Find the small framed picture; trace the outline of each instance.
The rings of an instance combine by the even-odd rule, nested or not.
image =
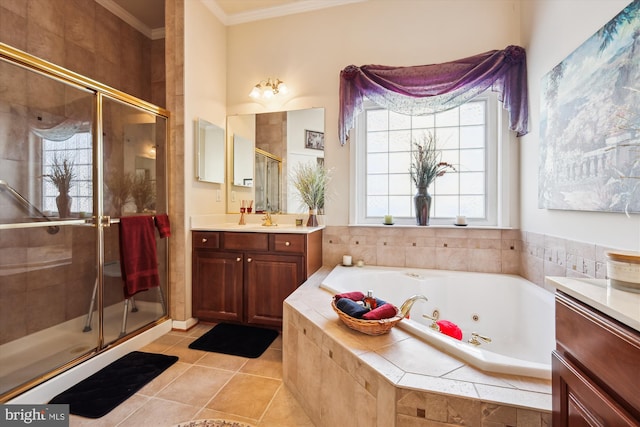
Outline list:
[[[324,150],[324,132],[313,131],[309,130],[305,130],[305,148],[321,150]]]

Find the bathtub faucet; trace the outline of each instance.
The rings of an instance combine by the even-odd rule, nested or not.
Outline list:
[[[426,314],[423,314],[422,317],[425,318],[430,319],[432,322],[430,326],[429,327],[434,330],[439,332],[440,330],[440,326],[437,324],[438,318],[437,316],[430,316]]]
[[[402,305],[400,309],[401,313],[402,313],[402,317],[406,317],[409,313],[413,305],[417,300],[421,300],[428,301],[428,300],[425,296],[421,295],[414,295],[405,301]]]
[[[471,337],[468,341],[469,343],[474,345],[477,346],[481,344],[481,343],[478,339],[482,340],[486,343],[490,343],[492,341],[490,337],[483,336],[475,332],[472,332]]]

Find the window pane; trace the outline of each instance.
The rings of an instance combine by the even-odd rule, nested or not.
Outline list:
[[[460,130],[460,148],[485,148],[485,126],[470,126],[468,127],[462,127]]]
[[[433,208],[432,209],[432,215],[439,217],[451,218],[456,216],[458,211],[458,195],[454,196],[438,196]]]
[[[485,109],[486,101],[478,101],[476,102],[471,102],[464,104],[460,106],[460,125],[468,125],[485,124]]]
[[[367,128],[369,131],[384,130],[388,129],[388,112],[385,110],[367,110]]]
[[[460,150],[460,166],[465,168],[463,170],[470,171],[479,171],[484,170],[484,150]]]
[[[435,116],[432,114],[426,114],[428,115],[416,116],[412,116],[412,123],[413,129],[418,129],[433,128],[435,125]]]
[[[401,131],[389,131],[389,151],[409,151],[411,146],[411,130],[405,130]]]
[[[447,173],[442,176],[436,178],[436,188],[437,194],[458,194],[459,190],[459,173]]]
[[[388,173],[388,154],[384,153],[382,154],[371,154],[367,155],[367,168],[369,173]]]
[[[435,119],[435,123],[437,127],[454,126],[459,126],[459,108],[454,108],[445,112],[437,113]]]
[[[413,210],[413,199],[408,199],[407,197],[389,196],[389,213],[397,218],[404,217],[411,217],[414,215]]]
[[[398,152],[396,153],[389,153],[389,173],[408,173],[411,162],[411,154],[408,152]]]
[[[461,205],[460,210],[460,214],[466,216],[470,218],[485,218],[486,215],[485,210],[485,198],[482,196],[460,196],[460,203]]]
[[[367,216],[369,217],[378,216],[382,216],[386,215],[387,211],[387,196],[367,196]]]
[[[460,131],[456,126],[455,128],[438,128],[436,135],[437,139],[436,144],[436,148],[441,150],[444,149],[459,149],[459,137]]]
[[[460,173],[460,194],[475,194],[484,195],[485,187],[485,174],[481,172],[473,172],[469,173]]]
[[[384,174],[385,175],[367,175],[367,195],[384,195],[388,194],[389,190],[388,179],[388,175]]]
[[[368,136],[367,151],[370,152],[386,152],[388,149],[388,132],[368,132]]]
[[[389,175],[389,189],[388,194],[397,195],[407,195],[411,194],[412,188],[412,184],[411,179],[409,173],[405,174],[395,174]]]
[[[411,129],[411,116],[401,114],[393,112],[389,112],[389,129]]]

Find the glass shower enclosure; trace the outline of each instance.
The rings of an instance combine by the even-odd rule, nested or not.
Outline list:
[[[155,216],[167,213],[167,170],[166,159],[169,113],[165,110],[73,73],[0,43],[0,326],[0,402],[4,402],[28,389],[165,320],[168,313],[168,241],[155,234],[160,286],[137,294],[133,298],[125,299],[121,267],[120,218],[133,215]]]

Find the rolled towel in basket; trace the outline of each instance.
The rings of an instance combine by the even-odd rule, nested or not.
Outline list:
[[[341,299],[345,298],[354,301],[361,301],[364,299],[365,295],[361,292],[357,291],[352,291],[354,292],[348,292],[334,295],[334,300],[336,303]]]
[[[389,303],[384,303],[375,309],[368,312],[361,316],[363,320],[380,320],[394,317],[397,313],[397,308],[393,305]]]
[[[352,317],[357,318],[361,318],[363,314],[369,312],[369,309],[348,298],[341,298],[335,303],[337,308],[346,314]]]

